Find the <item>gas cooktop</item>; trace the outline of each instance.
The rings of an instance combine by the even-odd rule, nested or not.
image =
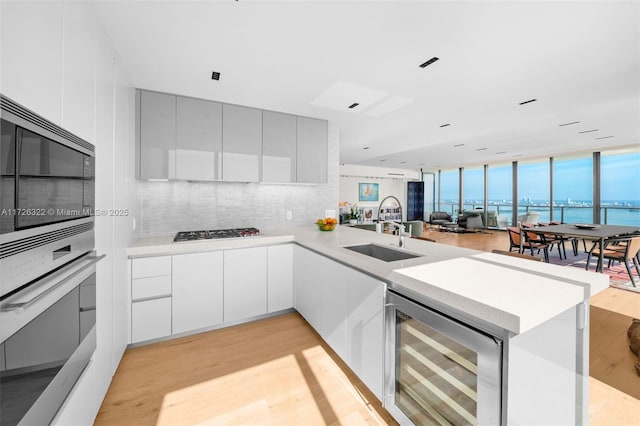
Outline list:
[[[208,230],[196,231],[188,231],[178,232],[174,238],[174,242],[178,242],[213,239],[230,238],[253,236],[259,235],[259,230],[255,228],[237,228],[233,229]]]

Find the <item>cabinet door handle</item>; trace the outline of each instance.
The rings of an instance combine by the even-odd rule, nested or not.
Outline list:
[[[10,311],[21,310],[26,308],[65,283],[95,264],[105,257],[107,255],[94,256],[96,255],[92,255],[79,259],[79,261],[88,261],[88,262],[68,276],[58,281],[54,278],[50,278],[49,280],[43,282],[40,286],[47,287],[29,300],[12,303],[10,302],[6,302],[0,306],[0,310],[5,312]]]

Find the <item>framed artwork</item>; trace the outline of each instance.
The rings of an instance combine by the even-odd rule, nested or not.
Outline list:
[[[373,208],[364,208],[360,210],[362,211],[361,218],[363,222],[372,222],[373,220]]]
[[[359,201],[379,201],[379,183],[359,183]]]

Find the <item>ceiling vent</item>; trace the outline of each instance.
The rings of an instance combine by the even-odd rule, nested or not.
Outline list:
[[[519,105],[523,105],[531,103],[537,101],[537,99],[529,99],[531,100],[524,101],[519,103]]]
[[[430,65],[439,60],[439,58],[438,57],[434,57],[419,65],[419,67],[424,68]]]
[[[358,106],[360,104],[358,103],[354,103],[352,104],[347,108],[352,109]]]
[[[215,71],[213,71],[211,77],[212,80],[214,80],[218,81],[220,78],[220,73]]]

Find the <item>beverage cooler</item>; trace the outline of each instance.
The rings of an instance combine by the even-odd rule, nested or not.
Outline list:
[[[497,425],[501,423],[501,389],[502,341],[410,300],[389,290],[387,294],[386,322],[387,354],[385,364],[385,408],[403,425],[429,425],[433,424],[452,425],[478,424]]]

